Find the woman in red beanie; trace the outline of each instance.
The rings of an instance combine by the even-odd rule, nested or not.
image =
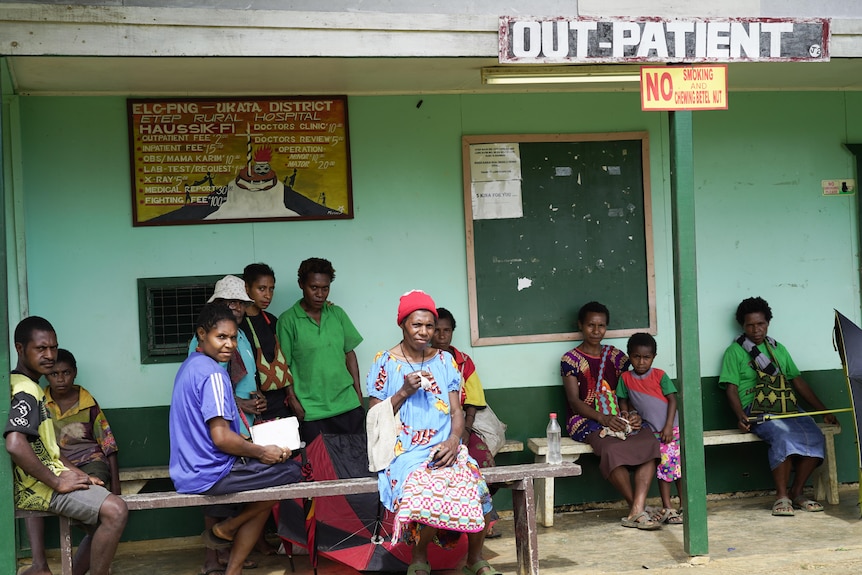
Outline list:
[[[436,328],[437,312],[433,299],[424,292],[415,289],[401,297],[396,320],[402,331],[402,340],[390,349],[378,353],[367,377],[370,409],[390,410],[400,422],[393,427],[399,430],[387,462],[376,465],[381,502],[396,515],[394,537],[415,545],[407,575],[430,575],[427,548],[432,540],[444,547],[454,546],[463,531],[467,533],[468,547],[465,575],[496,575],[500,573],[482,558],[485,530],[485,518],[492,510],[490,494],[476,462],[468,454],[460,439],[464,429],[464,419],[460,401],[461,376],[449,352],[429,347]],[[448,508],[449,514],[440,514],[440,508]]]

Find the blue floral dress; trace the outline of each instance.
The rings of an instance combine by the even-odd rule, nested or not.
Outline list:
[[[389,465],[378,474],[378,485],[381,501],[388,510],[397,513],[405,482],[413,471],[428,465],[433,448],[450,437],[452,429],[449,396],[450,392],[460,393],[461,377],[453,358],[448,352],[438,351],[434,356],[419,364],[411,365],[394,357],[387,351],[377,353],[366,380],[369,396],[384,401],[398,392],[403,385],[405,375],[418,370],[429,372],[431,384],[429,389],[420,389],[406,400],[398,411],[402,424],[393,452],[393,458]],[[482,478],[475,460],[467,456],[465,448],[463,457],[459,455],[459,460],[466,460],[467,466],[474,470],[479,484],[479,493],[484,513],[490,512],[492,508],[487,486]]]

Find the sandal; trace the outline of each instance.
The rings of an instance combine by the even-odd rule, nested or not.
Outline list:
[[[226,549],[232,547],[233,542],[222,538],[215,535],[212,529],[207,529],[202,534],[202,538],[204,543],[207,548],[216,550],[221,549]]]
[[[652,518],[654,521],[662,524],[669,524],[674,525],[683,524],[683,518],[679,512],[671,508],[661,508],[663,509],[658,509],[653,513]]]
[[[246,559],[242,565],[242,569],[247,569],[251,570],[256,569],[259,567],[258,563],[250,559]],[[219,565],[224,568],[228,566],[228,561],[219,558],[218,561]]]
[[[427,561],[425,562],[419,562],[411,563],[408,568],[406,575],[416,575],[419,573],[426,575],[431,575],[431,570],[430,565]]]
[[[636,528],[642,530],[656,530],[661,529],[661,523],[658,522],[651,519],[647,513],[642,511],[639,514],[632,518],[624,517],[621,520],[621,526],[629,528]]]
[[[820,512],[824,511],[823,505],[818,502],[814,500],[808,499],[800,495],[793,500],[793,507],[795,508],[804,510],[808,512]]]
[[[464,575],[504,575],[493,567],[485,560],[479,560],[471,566],[465,566],[461,569]]]
[[[772,507],[772,516],[794,516],[795,514],[793,507],[793,503],[790,499],[786,497],[782,497],[775,501]]]

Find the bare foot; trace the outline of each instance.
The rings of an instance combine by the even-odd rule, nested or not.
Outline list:
[[[225,571],[225,567],[217,563],[213,565],[209,563],[205,563],[200,571],[200,575],[223,575]]]
[[[218,537],[227,541],[233,541],[234,535],[235,533],[223,531],[223,522],[215,524],[212,528],[212,533]]]
[[[47,564],[38,566],[34,564],[30,566],[25,570],[20,572],[18,575],[52,575],[52,572]]]
[[[261,554],[265,556],[274,555],[277,553],[277,548],[270,544],[265,538],[261,537],[255,545],[254,550]]]

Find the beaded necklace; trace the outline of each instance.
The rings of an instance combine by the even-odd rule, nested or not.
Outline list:
[[[425,362],[426,360],[425,355],[425,351],[423,348],[422,355],[422,360],[418,370],[414,367],[407,355],[404,351],[403,346],[403,342],[399,342],[399,346],[401,353],[405,360],[413,371],[421,371],[424,367]]]

